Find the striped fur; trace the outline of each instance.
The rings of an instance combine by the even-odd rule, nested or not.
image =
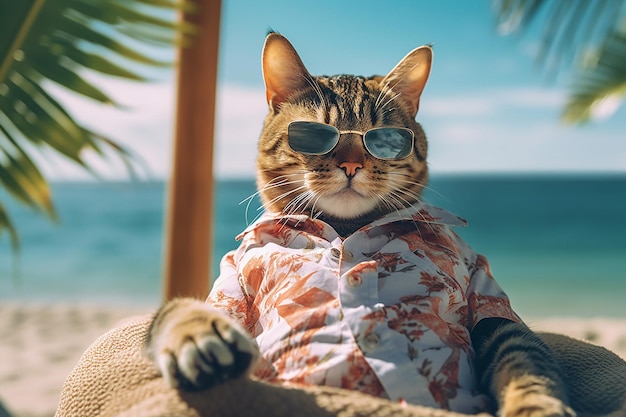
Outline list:
[[[415,119],[421,88],[415,89],[414,84],[406,85],[404,78],[410,78],[412,68],[398,67],[385,77],[363,77],[347,75],[312,77],[301,62],[292,46],[281,35],[269,34],[264,53],[264,71],[270,108],[259,143],[257,184],[264,206],[269,210],[294,214],[307,214],[324,219],[344,235],[348,234],[386,213],[409,206],[418,201],[427,182],[428,174],[426,162],[427,146],[424,131]],[[351,134],[342,135],[340,142],[330,154],[319,156],[302,155],[291,150],[287,142],[287,125],[294,120],[315,121],[332,125],[341,130],[365,131],[375,127],[391,126],[410,128],[416,137],[414,151],[408,158],[397,161],[385,161],[374,158],[365,150],[360,136]],[[430,66],[430,47],[423,49],[404,59],[424,69],[421,82],[425,84]],[[358,162],[363,166],[352,179],[338,166],[344,162]]]
[[[550,348],[535,334],[522,323],[515,323],[499,319],[483,319],[472,332],[472,340],[476,354],[476,368],[478,372],[480,385],[484,391],[490,394],[499,405],[501,416],[512,417],[576,416],[569,406],[561,369],[557,360]]]
[[[279,35],[270,33],[264,51],[264,72],[270,108],[260,140],[258,160],[258,185],[263,202],[268,209],[290,213],[305,213],[323,218],[345,236],[383,214],[412,204],[419,200],[427,181],[427,143],[423,128],[415,121],[420,96],[430,70],[430,51],[416,50],[409,54],[386,76],[364,77],[347,75],[314,77],[309,74],[291,44]],[[476,365],[483,389],[492,395],[504,417],[571,417],[576,414],[569,408],[558,365],[549,348],[523,324],[484,319],[472,333],[477,352]],[[397,161],[380,161],[370,156],[364,149],[359,137],[343,137],[333,152],[322,156],[303,156],[292,151],[287,144],[286,126],[293,120],[308,120],[331,124],[341,130],[365,130],[380,126],[401,126],[414,130],[416,137],[415,150],[409,159]],[[363,169],[350,181],[357,192],[370,198],[371,206],[356,201],[347,201],[340,192],[348,184],[345,173],[337,166],[349,158],[363,164]],[[326,203],[325,199],[336,199],[336,205]]]
[[[257,179],[261,199],[268,210],[290,214],[306,214],[324,219],[344,236],[384,214],[410,206],[419,200],[428,178],[426,137],[422,128],[415,120],[421,93],[428,77],[432,52],[428,46],[410,52],[387,76],[364,77],[347,75],[314,77],[309,74],[291,44],[283,36],[273,33],[268,36],[263,54],[263,68],[269,111],[259,143]],[[471,332],[476,354],[476,366],[482,388],[492,395],[503,417],[575,417],[574,412],[568,407],[558,364],[549,348],[524,325],[497,319],[485,319]],[[247,373],[258,355],[255,345],[238,325],[199,302],[175,300],[157,312],[149,333],[147,351],[173,386],[204,386]],[[287,125],[294,120],[315,121],[332,125],[341,130],[363,131],[380,126],[407,127],[415,133],[415,151],[405,159],[397,161],[382,161],[368,154],[359,135],[344,134],[333,151],[323,156],[307,156],[292,151],[287,142]],[[356,175],[350,175],[339,166],[346,161],[362,164]]]
[[[258,349],[255,343],[236,322],[223,314],[210,308],[207,304],[195,300],[182,298],[173,300],[163,305],[156,313],[149,327],[145,344],[145,353],[157,365],[169,386],[191,390],[204,388],[226,380],[247,375],[258,357]]]

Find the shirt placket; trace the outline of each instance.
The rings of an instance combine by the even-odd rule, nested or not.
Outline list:
[[[375,252],[382,241],[374,243],[370,246],[367,241],[368,237],[355,234],[342,243],[334,244],[331,250],[339,260],[339,292],[345,323],[350,328],[356,344],[379,379],[391,399],[396,400],[404,399],[414,402],[418,402],[431,406],[436,406],[422,377],[418,375],[413,364],[405,353],[406,347],[406,337],[389,329],[386,322],[371,318],[366,320],[365,317],[373,317],[384,305],[380,302],[378,284],[378,266],[376,261],[366,257],[364,253]]]
[[[335,257],[338,261],[339,267],[339,288],[340,300],[343,308],[355,308],[361,306],[372,306],[378,301],[377,274],[377,269],[376,262],[365,258],[361,252],[360,248],[349,239],[343,242],[338,239],[332,243],[331,256]]]

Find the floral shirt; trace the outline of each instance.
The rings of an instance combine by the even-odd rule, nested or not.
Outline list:
[[[327,223],[304,216],[285,216],[267,212],[239,236],[242,241],[238,249],[225,255],[221,263],[221,274],[215,283],[208,300],[212,305],[238,320],[255,337],[264,360],[256,373],[260,378],[271,381],[343,387],[394,400],[470,413],[487,410],[489,406],[487,398],[478,393],[469,331],[482,318],[497,317],[519,321],[506,296],[491,275],[487,260],[473,252],[448,226],[465,226],[465,221],[441,209],[419,203],[409,210],[390,214],[360,229],[344,240]]]

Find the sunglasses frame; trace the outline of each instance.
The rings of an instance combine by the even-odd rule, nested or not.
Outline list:
[[[413,153],[415,144],[415,133],[410,129],[403,127],[386,126],[369,129],[365,132],[354,130],[340,130],[333,125],[318,122],[308,121],[291,121],[288,126],[288,131],[292,124],[305,122],[332,128],[336,131],[336,139],[334,145],[326,151],[322,152],[305,152],[294,149],[291,145],[290,141],[288,139],[288,144],[293,151],[301,154],[310,155],[317,155],[319,156],[327,154],[333,150],[339,143],[342,134],[356,134],[360,135],[364,146],[368,153],[376,159],[389,161],[406,159]],[[382,129],[395,129],[409,132],[411,135],[411,143],[410,152],[405,156],[398,158],[386,158],[375,155],[370,149],[367,144],[365,137],[369,132]]]

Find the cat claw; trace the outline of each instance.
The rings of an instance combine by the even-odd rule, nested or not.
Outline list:
[[[247,374],[258,356],[258,349],[253,339],[235,323],[223,314],[202,306],[204,308],[195,308],[180,317],[172,319],[169,333],[156,338],[152,343],[151,354],[164,379],[168,386],[188,390],[197,390],[206,388],[228,380],[237,378]]]
[[[195,340],[188,340],[181,349],[178,364],[179,371],[185,379],[190,382],[193,387],[202,388],[240,376],[247,371],[256,353],[255,347],[248,337],[228,326],[222,323],[218,327],[223,327],[217,334],[205,335]]]

